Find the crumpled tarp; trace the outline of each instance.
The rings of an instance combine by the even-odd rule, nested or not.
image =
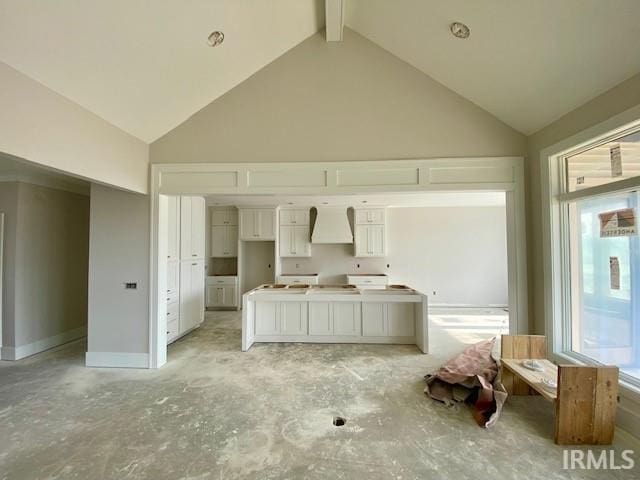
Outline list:
[[[507,393],[501,382],[498,364],[493,358],[491,354],[496,337],[467,347],[462,353],[448,361],[438,370],[424,377],[427,384],[424,392],[432,398],[448,405],[463,401],[472,405],[473,415],[479,425],[488,428],[493,426],[497,421],[507,397]]]

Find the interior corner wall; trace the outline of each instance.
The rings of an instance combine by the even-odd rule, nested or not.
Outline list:
[[[201,110],[185,122],[153,143],[150,148],[151,163],[175,163],[340,161],[475,156],[525,156],[526,138],[487,112],[353,31],[345,27],[343,42],[326,43],[323,32],[310,37]]]
[[[4,222],[2,288],[2,359],[10,359],[13,355],[13,350],[7,350],[15,347],[15,265],[17,242],[18,204],[18,182],[0,182],[0,210],[4,215]]]
[[[5,64],[0,61],[0,151],[35,163],[90,180],[141,193],[148,193],[148,144],[128,134],[71,101]]]
[[[89,268],[88,347],[86,362],[88,366],[128,367],[147,368],[149,354],[149,290],[150,204],[148,196],[91,184]],[[125,283],[137,283],[137,289],[125,289]]]
[[[3,311],[3,358],[13,360],[32,355],[86,335],[89,222],[89,197],[75,193],[23,182],[0,183],[0,192],[4,192],[0,201],[1,208],[5,213],[5,272],[3,284],[5,305]],[[4,196],[9,191],[10,198]]]
[[[544,286],[542,248],[543,241],[542,224],[542,182],[549,181],[541,177],[541,163],[540,154],[542,150],[640,104],[640,74],[638,74],[567,114],[528,138],[527,171],[527,231],[529,286],[529,302],[532,333],[545,334]]]

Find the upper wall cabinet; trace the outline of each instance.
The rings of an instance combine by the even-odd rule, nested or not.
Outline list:
[[[240,239],[246,241],[275,240],[276,228],[276,212],[275,208],[252,208],[250,209],[243,209],[239,210]]]
[[[167,218],[168,234],[167,257],[169,261],[179,260],[180,254],[180,196],[168,196],[168,216]]]
[[[310,221],[310,209],[309,208],[305,209],[281,209],[279,219],[280,217],[280,226],[297,225],[309,225]]]
[[[211,226],[238,226],[238,210],[234,207],[226,207],[224,208],[211,208]]]
[[[366,209],[355,209],[355,224],[372,224],[385,225],[385,208],[368,208]]]
[[[354,248],[356,257],[386,257],[386,213],[384,208],[372,208],[370,209],[355,209],[355,216]]]
[[[180,202],[180,255],[182,260],[204,258],[205,254],[205,218],[206,210],[204,197],[196,197],[182,196]]]

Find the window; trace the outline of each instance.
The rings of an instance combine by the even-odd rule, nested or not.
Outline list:
[[[624,379],[640,386],[640,239],[637,226],[640,201],[640,126],[634,131],[628,131],[616,138],[597,142],[559,157],[563,163],[561,187],[557,197],[561,221],[560,233],[563,293],[562,346],[565,354],[584,361],[618,365]]]

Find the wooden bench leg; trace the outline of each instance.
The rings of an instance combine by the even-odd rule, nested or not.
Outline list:
[[[611,444],[614,435],[618,388],[618,367],[609,367],[560,366],[558,377],[558,395],[556,405],[555,443],[560,444]]]

